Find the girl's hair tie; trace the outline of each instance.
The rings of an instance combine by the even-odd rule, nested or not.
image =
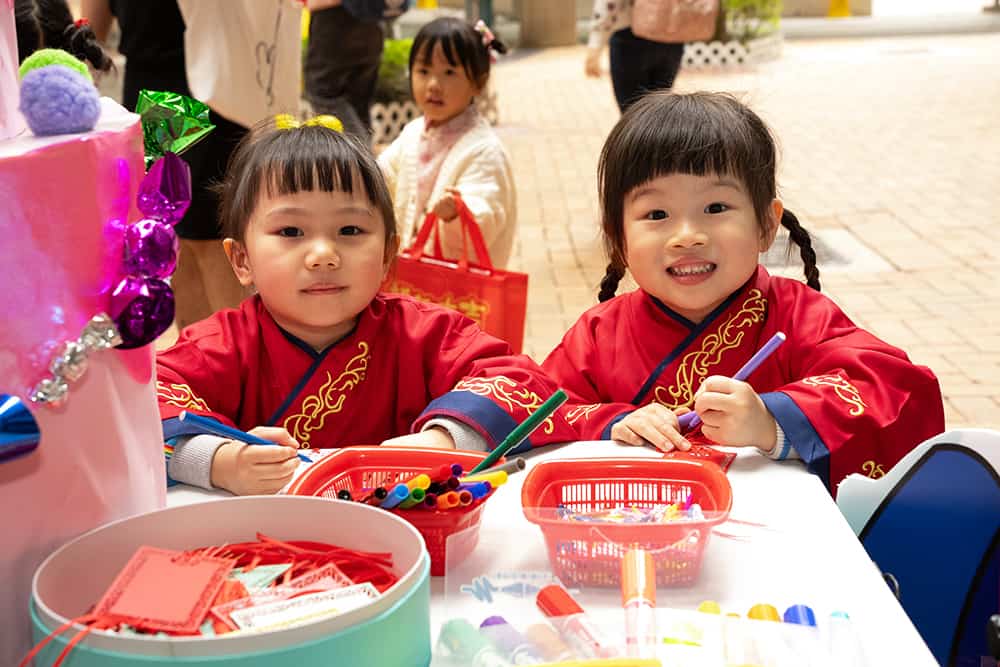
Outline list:
[[[481,18],[474,26],[476,32],[480,33],[482,40],[483,47],[490,48],[495,39],[494,34]]]
[[[274,121],[277,128],[283,130],[295,129],[300,127],[321,126],[342,133],[344,128],[342,122],[335,116],[327,114],[318,115],[301,123],[290,114],[284,113],[275,115]]]
[[[79,29],[90,24],[89,19],[85,17],[83,17],[74,21],[75,27]]]

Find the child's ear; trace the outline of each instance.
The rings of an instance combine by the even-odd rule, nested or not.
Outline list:
[[[233,269],[235,275],[242,286],[249,287],[253,285],[253,278],[248,256],[244,245],[232,238],[227,238],[223,240],[223,247]]]
[[[383,263],[383,281],[387,277],[399,252],[400,242],[400,237],[397,233],[391,239],[386,248],[386,252]]]
[[[767,209],[767,218],[765,221],[765,228],[762,232],[760,242],[760,252],[766,252],[774,242],[777,232],[781,225],[781,220],[784,210],[783,204],[780,199],[774,198]]]

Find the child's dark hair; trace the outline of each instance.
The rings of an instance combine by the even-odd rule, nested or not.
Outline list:
[[[747,189],[763,234],[776,191],[775,175],[777,162],[775,142],[765,123],[749,108],[730,95],[700,92],[687,94],[660,92],[647,95],[629,107],[612,130],[601,153],[598,170],[604,242],[609,259],[606,276],[602,279],[598,299],[603,302],[613,297],[626,269],[623,210],[626,196],[637,187],[658,177],[677,173],[697,175],[721,174],[736,177]],[[816,290],[820,290],[819,273],[809,234],[790,211],[785,208],[780,223],[789,230],[790,239],[799,246],[807,284]]]
[[[484,44],[484,35],[467,22],[456,18],[445,17],[434,20],[424,25],[414,39],[409,56],[409,70],[412,71],[419,57],[421,63],[429,65],[436,45],[440,43],[446,60],[454,67],[461,66],[470,80],[480,89],[486,86],[490,72],[490,49],[504,55],[508,49],[496,36],[488,44]]]
[[[113,62],[103,49],[90,26],[85,22],[75,23],[66,0],[15,0],[15,14],[19,61],[23,61],[29,55],[40,48],[62,49],[82,60],[88,61],[98,71],[107,71],[112,68]]]
[[[273,118],[256,125],[239,143],[229,161],[224,182],[216,188],[220,196],[220,223],[223,235],[243,243],[248,223],[263,192],[270,196],[313,190],[352,193],[356,187],[362,187],[365,194],[382,216],[386,234],[385,244],[387,261],[391,258],[388,252],[393,249],[397,231],[392,201],[382,173],[370,150],[353,137],[318,124],[309,124],[286,129],[277,126]]]

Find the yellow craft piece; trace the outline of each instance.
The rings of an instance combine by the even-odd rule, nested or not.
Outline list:
[[[830,0],[828,12],[828,17],[832,18],[836,18],[851,17],[850,0]]]
[[[438,4],[437,0],[417,0],[416,7],[420,9],[438,9]]]
[[[309,33],[310,17],[310,13],[308,9],[303,8],[301,15],[301,39],[304,40],[308,39]]]

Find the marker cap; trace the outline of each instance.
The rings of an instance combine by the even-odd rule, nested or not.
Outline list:
[[[536,603],[540,610],[548,617],[561,617],[584,612],[579,605],[562,586],[551,584],[541,588],[536,597]]]

